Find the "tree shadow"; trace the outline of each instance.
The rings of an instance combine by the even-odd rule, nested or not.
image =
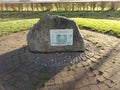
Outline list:
[[[72,63],[78,63],[82,60],[83,60],[82,58],[76,61],[75,62],[74,58],[78,58],[82,56],[87,58],[85,55],[85,52],[69,52],[45,53],[33,53],[29,52],[28,47],[24,47],[11,51],[2,55],[0,55],[0,81],[1,85],[6,89],[4,90],[36,90],[36,89],[39,83],[40,84],[39,87],[40,89],[44,87],[47,81],[49,80],[66,67],[70,65],[72,61]]]
[[[88,74],[89,72],[92,73],[96,70],[98,71],[98,76],[102,76],[104,73],[103,72],[99,72],[100,67],[103,65],[104,65],[104,63],[108,62],[109,58],[116,55],[114,55],[114,52],[118,52],[115,54],[118,55],[120,54],[120,47],[119,49],[120,45],[120,42],[118,42],[114,47],[110,49],[107,53],[99,58],[98,58],[96,63],[94,62],[89,66],[86,67],[83,72],[78,74],[77,77],[78,80],[74,80],[66,83],[67,84],[63,84],[63,87],[62,85],[61,90],[74,90],[77,84],[79,84],[83,83],[82,78],[83,80],[87,72]],[[92,76],[94,77],[90,79],[92,80],[88,82],[92,82],[91,81],[95,83],[93,84],[91,83],[90,85],[94,85],[95,84],[96,85],[101,83],[103,82],[98,82],[98,80],[94,78],[96,76]],[[116,70],[114,71],[108,72],[113,74],[113,75],[117,73],[119,71]],[[84,90],[88,90],[90,89],[86,89]],[[115,49],[118,48],[117,50]],[[69,89],[70,88],[72,89]]]

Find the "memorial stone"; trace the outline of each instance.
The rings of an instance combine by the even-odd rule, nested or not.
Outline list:
[[[82,37],[80,33],[80,31],[78,27],[74,21],[61,16],[53,15],[52,15],[47,14],[42,17],[41,18],[29,31],[27,36],[27,40],[28,46],[30,50],[30,51],[35,52],[51,52],[68,51],[83,51],[85,50],[84,46],[84,42]]]

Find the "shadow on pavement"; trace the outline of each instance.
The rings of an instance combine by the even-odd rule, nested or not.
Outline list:
[[[27,47],[24,47],[19,49],[3,54],[4,55],[0,55],[0,82],[3,87],[2,88],[4,87],[5,90],[36,90],[39,84],[39,89],[44,87],[46,82],[56,75],[58,73],[67,66],[75,59],[73,58],[79,58],[81,54],[82,55],[84,56],[84,53],[80,52],[66,52],[57,53],[37,54],[29,52]],[[80,61],[75,61],[78,62]]]
[[[90,85],[97,85],[96,86],[102,83],[103,85],[103,81],[99,81],[98,82],[97,77],[102,77],[103,73],[104,75],[104,70],[102,73],[101,71],[99,72],[100,67],[105,63],[110,61],[111,60],[110,56],[111,57],[119,56],[120,52],[120,48],[118,47],[120,47],[120,43],[118,43],[114,46],[112,47],[114,48],[112,48],[104,55],[98,58],[98,60],[96,57],[97,62],[92,62],[90,66],[87,66],[83,68],[83,66],[82,66],[78,68],[82,68],[78,70],[81,70],[81,73],[76,74],[75,76],[77,76],[76,79],[77,77],[77,81],[75,80],[69,82],[65,84],[64,83],[61,89],[62,90],[74,90],[76,86],[76,85],[80,85],[78,86],[80,89],[81,85],[82,84],[86,84],[84,89],[87,90],[93,90],[91,89],[90,89]],[[118,71],[116,70],[120,70],[119,68],[117,69],[114,68],[114,71],[113,68],[112,69],[113,70],[112,71],[108,73],[108,76],[112,74],[113,75],[115,75]],[[109,88],[109,90],[112,86],[112,83],[114,86],[114,82],[109,79],[106,78],[104,81],[106,80],[110,81],[108,85],[106,84]],[[114,67],[115,66],[113,62],[113,65],[108,63],[108,64],[110,67],[108,68],[109,69],[111,69],[110,66],[111,68],[112,67]],[[104,87],[100,87],[103,89],[99,89],[102,90],[106,88]],[[94,90],[97,90],[100,88],[96,89],[98,88],[96,87],[94,87],[92,88],[97,88]],[[87,79],[89,81],[84,81]],[[98,74],[95,75],[95,74],[96,73]],[[110,88],[109,86],[110,83]],[[86,86],[88,86],[89,84],[89,87]],[[94,72],[95,70],[95,72],[94,74]],[[88,74],[90,75],[87,75]]]

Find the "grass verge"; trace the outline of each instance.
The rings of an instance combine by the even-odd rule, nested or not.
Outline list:
[[[111,20],[99,19],[82,18],[70,18],[73,20],[77,23],[80,28],[87,29],[95,31],[102,33],[104,33],[116,36],[116,37],[120,37],[120,27],[119,29],[120,25],[120,21]],[[35,24],[38,20],[39,19],[26,19],[28,20],[24,19],[26,20],[20,20],[10,21],[4,22],[0,22],[0,36],[5,35],[16,32],[24,30],[27,30]]]

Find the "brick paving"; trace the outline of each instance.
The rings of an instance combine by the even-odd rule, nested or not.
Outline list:
[[[81,33],[86,41],[88,41],[94,45],[96,49],[95,49],[91,52],[95,53],[91,57],[87,56],[88,57],[81,57],[85,55],[77,53],[74,53],[70,52],[70,53],[60,53],[54,54],[56,53],[49,54],[51,53],[45,54],[32,54],[27,52],[26,43],[25,37],[27,32],[26,31],[17,33],[4,37],[0,37],[0,90],[120,90],[120,39],[112,36],[105,35],[98,33],[85,30],[82,30]],[[51,60],[50,64],[46,64],[42,65],[44,60],[45,61],[44,63],[50,62],[48,61]],[[66,62],[62,67],[60,63],[64,63],[66,60],[70,62]],[[50,68],[51,61],[53,63],[55,59],[56,61]],[[77,63],[71,63],[71,61],[76,61]],[[59,64],[55,66],[54,65],[53,67],[54,64]],[[79,60],[83,60],[79,62],[78,63]],[[61,62],[58,61],[60,60]]]

